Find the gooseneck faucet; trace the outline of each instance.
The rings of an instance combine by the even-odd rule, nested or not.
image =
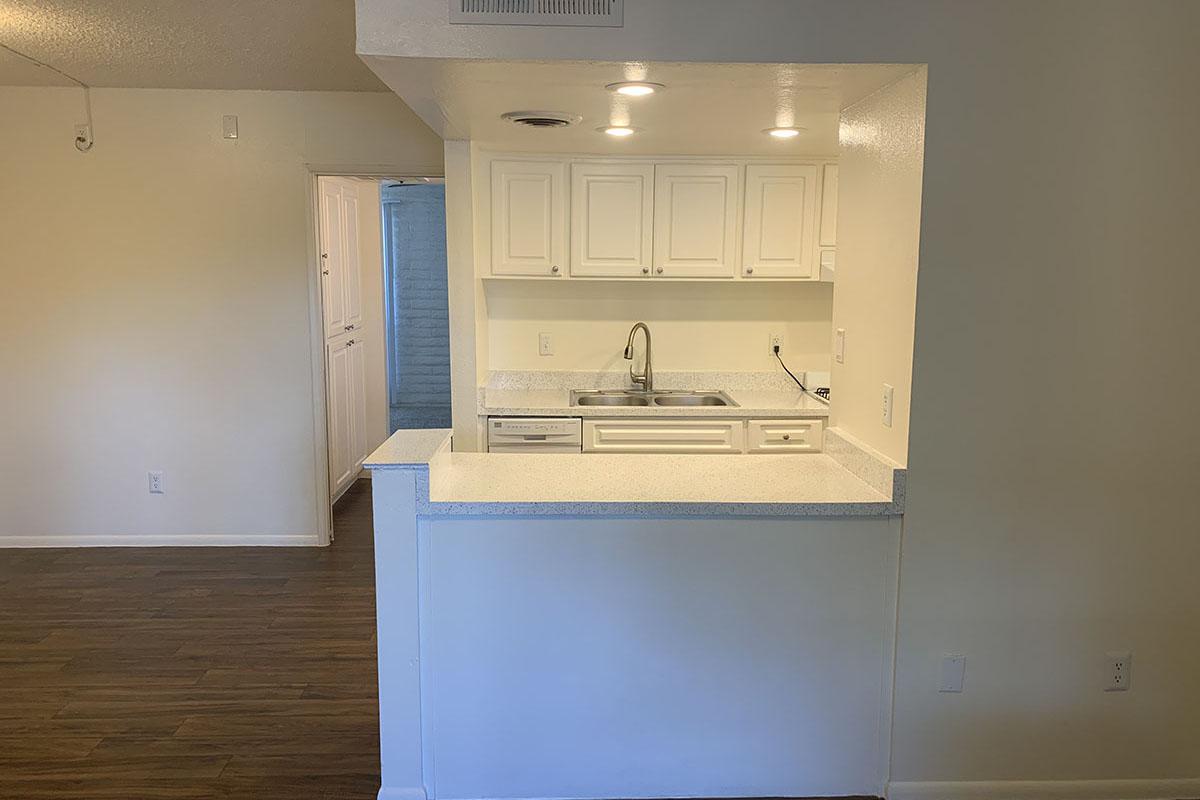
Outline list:
[[[632,361],[634,353],[633,348],[634,339],[638,330],[642,330],[645,335],[645,348],[644,371],[640,374],[636,373],[633,364],[630,365],[630,377],[633,383],[641,385],[644,391],[649,392],[653,390],[653,376],[651,358],[651,334],[647,324],[638,321],[631,329],[624,352],[624,359]]]

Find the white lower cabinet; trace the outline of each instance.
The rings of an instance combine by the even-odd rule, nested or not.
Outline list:
[[[330,497],[335,498],[356,479],[367,454],[365,386],[365,350],[361,339],[343,335],[327,343],[327,403]]]
[[[794,420],[751,420],[747,422],[748,443],[747,452],[752,453],[781,453],[820,452],[822,448],[823,421],[819,419],[796,419]]]
[[[744,421],[739,419],[653,420],[646,419],[606,420],[583,419],[583,452],[614,453],[665,453],[724,454],[744,452]]]

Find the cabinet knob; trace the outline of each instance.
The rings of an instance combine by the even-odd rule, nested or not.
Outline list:
[[[661,274],[664,272],[664,268],[660,266],[656,270],[657,274]]]
[[[320,256],[320,258],[325,259],[327,259],[328,255],[327,253],[321,253]]]
[[[790,440],[790,434],[783,434],[781,439],[786,440]]]
[[[354,323],[349,325],[344,326],[344,330],[349,331],[353,330],[355,327]]]
[[[559,273],[560,269],[558,265],[554,265],[551,269],[551,272],[556,274]]]
[[[351,340],[348,340],[347,345],[348,347],[353,345],[355,344],[355,340]]]
[[[745,271],[747,275],[748,274],[752,274],[754,270],[753,271],[753,267],[746,267]]]
[[[325,275],[329,275],[331,271],[327,270],[322,270],[322,274]]]
[[[642,273],[645,274],[649,274],[651,268],[647,267],[643,267],[642,269]]]

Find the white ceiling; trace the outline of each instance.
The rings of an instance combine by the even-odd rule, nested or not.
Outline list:
[[[53,66],[96,87],[364,91],[383,91],[387,89],[355,55],[354,0],[0,0],[0,43]],[[0,49],[0,85],[73,85],[69,80]]]
[[[363,56],[372,69],[444,139],[470,139],[484,145],[515,151],[654,154],[827,155],[837,153],[839,110],[914,70],[916,65],[840,65],[506,61],[406,58]],[[528,129],[503,121],[500,114],[518,110],[559,111],[583,116],[583,121],[568,129]],[[624,80],[649,80],[667,85],[665,90],[647,98],[625,98],[605,90],[605,84]],[[804,136],[780,141],[761,133],[767,127],[793,125],[808,128]],[[639,127],[638,134],[618,140],[595,131],[608,123]]]

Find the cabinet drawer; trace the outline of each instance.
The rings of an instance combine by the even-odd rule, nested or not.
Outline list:
[[[584,436],[583,451],[590,452],[631,453],[744,453],[744,424],[742,420],[585,420],[583,424]]]
[[[819,419],[802,419],[798,420],[749,420],[748,425],[748,452],[753,453],[775,453],[820,452],[822,447],[823,421]]]

